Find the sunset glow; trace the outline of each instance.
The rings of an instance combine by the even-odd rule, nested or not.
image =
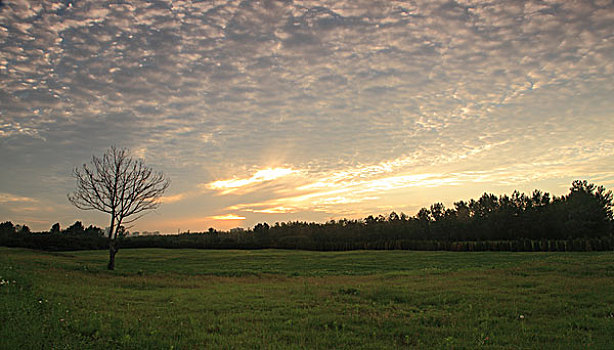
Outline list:
[[[451,207],[454,201],[478,197],[485,192],[508,193],[516,189],[527,192],[537,188],[560,196],[575,178],[614,188],[614,20],[614,4],[610,1],[368,1],[233,1],[211,2],[173,1],[120,3],[88,0],[71,2],[4,1],[0,9],[0,157],[6,169],[0,173],[0,219],[29,224],[35,230],[46,230],[57,221],[64,227],[76,221],[107,227],[107,217],[94,212],[79,212],[65,198],[76,187],[71,171],[112,145],[125,146],[154,169],[164,172],[172,180],[159,209],[134,223],[135,231],[194,232],[291,220],[322,221],[344,217],[353,218],[403,211],[412,216],[422,207],[440,201]]]
[[[246,218],[244,217],[232,214],[227,214],[225,215],[213,216],[209,218],[211,219],[216,220],[245,220]]]
[[[279,168],[269,169],[258,170],[255,174],[248,178],[236,178],[225,180],[218,180],[208,184],[204,187],[214,190],[220,190],[224,194],[232,193],[242,188],[252,185],[266,182],[295,173],[297,172],[291,169]]]

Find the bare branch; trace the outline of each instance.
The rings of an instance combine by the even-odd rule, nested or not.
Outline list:
[[[111,215],[111,223],[109,238],[115,240],[122,223],[132,223],[150,211],[159,207],[161,197],[170,184],[170,180],[161,172],[155,172],[140,159],[132,158],[128,149],[113,146],[101,157],[92,156],[91,165],[85,164],[81,167],[74,170],[73,175],[77,181],[77,187],[76,191],[68,195],[69,201],[78,208],[84,210],[98,210]]]

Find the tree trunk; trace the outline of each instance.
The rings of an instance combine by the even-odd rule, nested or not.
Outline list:
[[[114,270],[115,264],[115,256],[118,250],[115,240],[110,240],[109,243],[109,257],[108,270]]]

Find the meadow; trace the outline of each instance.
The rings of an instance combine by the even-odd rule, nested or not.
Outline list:
[[[614,252],[586,252],[562,253],[370,251],[320,252],[281,250],[258,250],[124,249],[119,252],[115,271],[106,271],[107,251],[49,252],[0,247],[0,349],[112,349],[386,349],[407,348],[436,349],[609,349],[614,343]]]

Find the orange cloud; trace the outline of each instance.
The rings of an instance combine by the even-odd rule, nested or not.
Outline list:
[[[172,203],[180,201],[187,198],[189,196],[185,193],[182,193],[178,194],[169,196],[165,196],[161,198],[161,202],[164,203]]]
[[[252,202],[237,202],[224,210],[264,214],[281,214],[308,211],[335,213],[345,212],[351,206],[352,213],[373,211],[381,207],[381,199],[390,195],[400,201],[400,193],[411,193],[417,189],[435,188],[443,186],[457,186],[465,184],[488,183],[503,185],[524,183],[552,177],[563,177],[569,170],[564,162],[519,163],[497,168],[469,171],[453,171],[455,164],[505,144],[502,142],[485,145],[460,152],[423,163],[413,157],[404,157],[376,164],[360,165],[338,171],[319,172],[302,169],[297,170],[281,168],[270,169],[266,172],[257,172],[251,178],[229,180],[214,182],[221,191],[236,189],[272,179],[277,179],[290,174],[296,175],[275,183],[274,187],[256,187],[266,199]],[[448,165],[439,167],[440,172],[429,172],[433,164]],[[440,171],[448,168],[452,171]]]
[[[246,211],[250,211],[255,213],[274,214],[278,214],[293,213],[298,211],[297,208],[285,207],[279,206],[277,207],[273,207],[264,209],[254,210],[247,210],[246,208]]]
[[[270,181],[293,174],[299,171],[288,168],[266,168],[258,171],[248,178],[237,178],[215,181],[204,185],[204,187],[212,190],[219,191],[223,194],[227,194],[235,192],[243,188]]]
[[[226,214],[224,215],[212,216],[208,218],[215,220],[244,220],[247,218],[245,217],[233,214]]]
[[[0,203],[17,202],[38,202],[38,200],[29,197],[13,195],[8,193],[0,193]]]

